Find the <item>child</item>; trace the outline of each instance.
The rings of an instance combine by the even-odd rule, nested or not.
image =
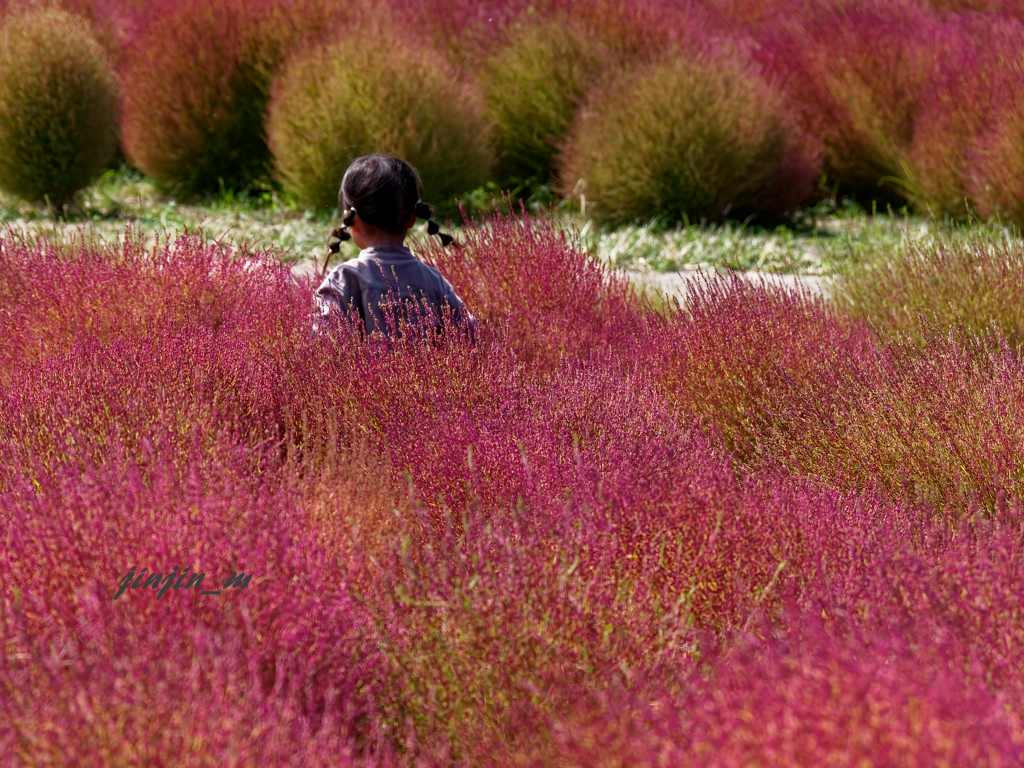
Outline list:
[[[419,200],[420,179],[412,166],[399,158],[376,154],[358,158],[346,169],[339,194],[345,226],[331,234],[339,241],[351,238],[361,250],[358,258],[339,265],[330,272],[316,291],[316,301],[323,326],[340,317],[355,321],[357,312],[360,325],[368,336],[377,333],[393,337],[401,337],[400,324],[417,321],[429,312],[429,322],[438,330],[442,330],[446,306],[454,323],[467,323],[474,329],[476,323],[452,287],[436,269],[418,260],[403,243],[417,218],[427,218],[429,234],[439,234],[445,246],[454,242],[450,236],[440,233],[429,208]],[[331,252],[338,252],[338,242],[329,245]]]

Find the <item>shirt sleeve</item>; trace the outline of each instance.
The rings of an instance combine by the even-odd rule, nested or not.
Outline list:
[[[361,289],[357,274],[354,270],[346,269],[341,265],[331,272],[315,292],[314,334],[333,323],[344,320],[361,319],[362,312]],[[353,312],[357,314],[356,318],[352,317]]]

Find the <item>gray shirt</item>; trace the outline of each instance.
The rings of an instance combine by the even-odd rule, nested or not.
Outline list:
[[[358,257],[334,268],[317,289],[316,296],[320,327],[329,323],[332,316],[355,320],[350,313],[357,313],[367,334],[378,331],[387,335],[401,336],[395,323],[414,322],[426,312],[432,313],[432,324],[439,328],[442,324],[444,306],[450,307],[454,323],[468,322],[475,327],[474,320],[453,288],[437,269],[418,260],[406,246],[391,247],[373,247],[362,250]]]

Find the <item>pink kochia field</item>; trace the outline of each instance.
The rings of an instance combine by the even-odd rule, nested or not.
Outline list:
[[[53,247],[0,238],[0,764],[52,765],[1013,766],[1024,753],[1024,419],[1024,360],[1011,341],[923,323],[917,335],[891,337],[827,300],[727,278],[708,279],[684,306],[654,307],[544,220],[508,217],[465,230],[463,250],[428,250],[481,322],[476,344],[456,332],[434,343],[369,344],[344,333],[315,338],[310,331],[312,281],[298,281],[270,254],[239,261],[195,234],[146,248],[130,229],[118,246]]]

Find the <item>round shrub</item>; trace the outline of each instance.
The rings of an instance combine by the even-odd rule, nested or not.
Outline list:
[[[778,25],[761,39],[757,53],[779,83],[785,83],[790,104],[804,129],[821,140],[824,148],[824,170],[829,184],[865,203],[874,200],[900,205],[909,196],[904,157],[913,136],[921,99],[927,94],[936,59],[941,57],[939,49],[941,26],[931,14],[914,3],[863,3],[847,7],[825,4],[809,10],[808,17],[798,23]]]
[[[269,178],[271,156],[265,138],[263,119],[273,78],[289,51],[304,39],[330,29],[329,21],[346,16],[346,7],[333,8],[330,0],[167,0],[148,13],[136,43],[125,53],[122,134],[126,154],[133,164],[168,188],[193,193],[216,191],[221,185],[238,189]]]
[[[1018,98],[997,116],[990,131],[978,139],[967,155],[960,175],[964,179],[966,192],[972,205],[972,212],[984,219],[996,218],[1019,227],[1024,226],[1024,94],[1018,93]],[[1019,82],[1016,89],[1021,90]]]
[[[904,162],[916,208],[934,217],[964,220],[979,215],[985,218],[996,215],[1015,223],[1023,222],[1024,208],[1020,202],[1022,161],[1020,146],[1024,113],[1024,65],[1019,54],[1024,48],[1024,25],[1015,19],[978,16],[952,19],[944,25],[944,41],[941,45],[941,63],[918,113],[913,139]]]
[[[554,158],[567,134],[574,113],[584,93],[607,65],[609,56],[592,37],[576,25],[555,20],[514,29],[510,35],[510,42],[491,56],[484,67],[483,78],[489,116],[494,126],[497,154],[496,176],[503,186],[514,187],[530,180],[542,183],[548,180]]]
[[[446,215],[455,211],[454,197],[479,186],[488,178],[493,156],[482,96],[460,79],[443,56],[405,41],[359,37],[300,54],[287,65],[275,85],[267,119],[268,137],[275,159],[277,175],[284,186],[305,206],[335,209],[341,177],[349,164],[357,156],[377,152],[400,156],[417,168],[424,185],[424,195]]]
[[[117,94],[115,79],[108,60],[85,21],[54,8],[32,11],[7,17],[0,28],[0,188],[31,200],[47,200],[56,207],[65,206],[76,192],[90,183],[103,169],[115,150]]]
[[[112,62],[116,62],[123,45],[130,36],[130,31],[132,12],[131,3],[144,0],[31,0],[31,6],[37,10],[53,8],[72,14],[88,23],[96,40],[104,49]],[[23,0],[0,0],[0,17],[22,13],[28,3]]]
[[[582,192],[585,209],[601,220],[616,223],[655,219],[668,223],[684,220],[719,220],[729,217],[785,213],[810,195],[820,167],[820,153],[791,121],[783,98],[763,81],[748,63],[733,55],[681,56],[634,70],[595,92],[580,115],[562,164],[561,179],[566,192]]]

